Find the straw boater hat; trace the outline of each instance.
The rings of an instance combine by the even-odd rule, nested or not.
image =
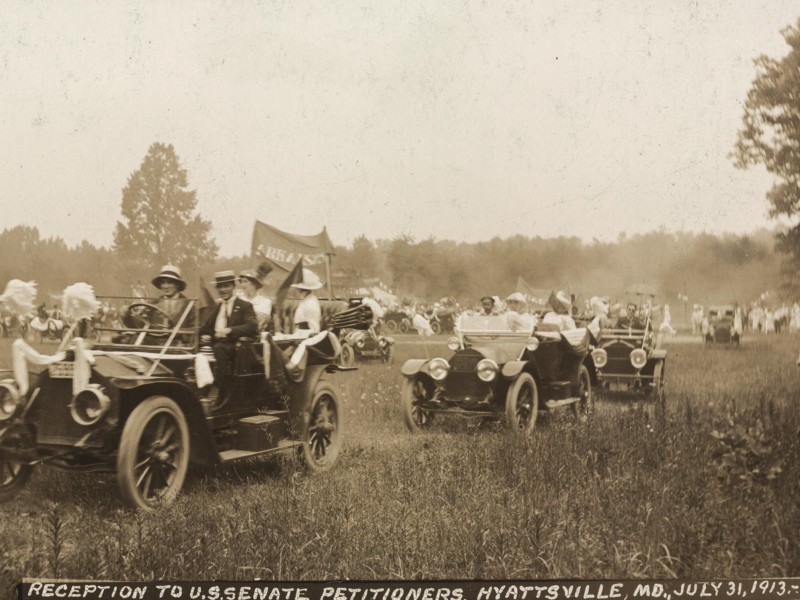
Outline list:
[[[215,287],[223,284],[231,283],[235,284],[236,280],[235,274],[233,270],[224,270],[226,271],[215,272]]]
[[[177,284],[178,291],[183,291],[186,287],[186,282],[181,277],[181,273],[179,267],[172,265],[164,265],[162,268],[160,273],[152,280],[152,284],[157,288],[160,288],[161,281],[165,279],[172,281]]]
[[[239,274],[239,279],[245,278],[251,281],[255,285],[256,289],[261,288],[263,285],[259,279],[257,271],[254,269],[243,269]]]
[[[303,281],[299,283],[291,284],[291,287],[294,287],[298,289],[311,291],[319,289],[324,285],[317,274],[310,270],[304,268],[302,271]]]

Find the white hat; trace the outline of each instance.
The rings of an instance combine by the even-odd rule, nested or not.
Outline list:
[[[527,304],[527,302],[523,294],[519,292],[515,292],[511,294],[506,298],[506,302],[513,301],[522,302],[520,303]]]
[[[316,290],[322,288],[323,284],[317,274],[310,270],[303,268],[302,273],[303,281],[300,283],[291,284],[291,287],[304,290]]]

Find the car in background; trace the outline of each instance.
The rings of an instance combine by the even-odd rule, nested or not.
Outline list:
[[[534,430],[538,413],[566,407],[570,408],[579,421],[586,421],[592,409],[592,383],[595,369],[588,358],[589,335],[585,328],[562,332],[547,326],[534,327],[532,320],[530,327],[516,331],[504,315],[462,315],[456,327],[457,336],[450,339],[448,346],[454,353],[448,358],[412,359],[405,362],[401,369],[404,380],[401,398],[404,421],[411,433],[426,429],[438,418],[451,416],[504,421],[512,430],[530,433]]]
[[[0,383],[0,501],[9,501],[20,492],[36,466],[48,466],[71,472],[115,472],[119,491],[126,506],[148,510],[173,501],[180,491],[190,464],[215,465],[281,452],[299,452],[310,471],[325,471],[335,463],[341,447],[341,404],[331,378],[338,369],[338,341],[329,330],[309,337],[264,334],[261,339],[240,339],[235,346],[230,393],[220,399],[209,379],[215,360],[209,349],[198,348],[198,327],[183,327],[189,314],[198,309],[192,299],[176,323],[158,307],[158,300],[128,299],[127,314],[136,315],[137,326],[94,327],[98,340],[91,347],[83,338],[65,339],[56,355],[42,356],[20,339],[12,346],[15,362],[30,360],[45,367],[37,374],[8,370]]]
[[[635,401],[639,399],[652,400],[658,414],[663,416],[665,397],[665,371],[667,352],[661,346],[660,338],[655,332],[652,316],[652,302],[655,294],[639,286],[631,295],[637,296],[637,300],[629,303],[625,312],[610,325],[606,323],[596,335],[591,356],[597,375],[597,390],[600,397]]]
[[[716,344],[727,344],[739,347],[741,341],[742,327],[741,318],[737,319],[736,312],[736,307],[733,305],[717,305],[708,307],[707,314],[701,325],[701,329],[705,346]]]

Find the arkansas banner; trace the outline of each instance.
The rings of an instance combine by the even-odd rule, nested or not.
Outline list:
[[[253,232],[252,243],[252,256],[265,258],[288,273],[302,257],[305,266],[312,267],[325,264],[326,256],[334,254],[334,247],[328,236],[325,227],[318,235],[305,236],[287,233],[260,221],[256,221]]]

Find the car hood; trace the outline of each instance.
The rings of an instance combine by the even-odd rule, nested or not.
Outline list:
[[[525,344],[521,342],[498,342],[488,343],[484,342],[479,344],[471,345],[468,349],[479,352],[484,358],[491,359],[499,365],[519,359],[523,351]]]

